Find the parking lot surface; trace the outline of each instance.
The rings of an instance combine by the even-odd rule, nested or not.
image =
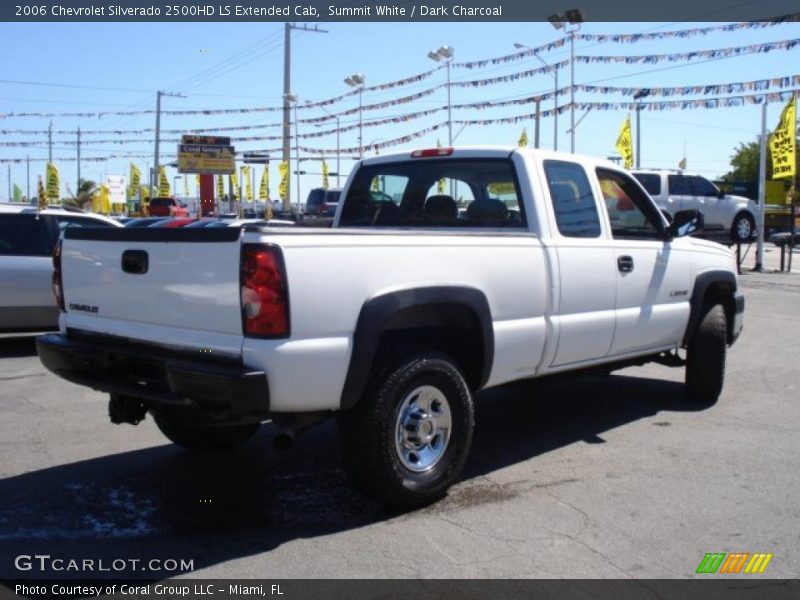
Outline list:
[[[0,339],[0,577],[35,577],[14,567],[15,556],[40,553],[62,558],[191,559],[195,570],[182,576],[254,578],[355,577],[565,577],[691,578],[704,555],[710,552],[766,552],[774,555],[763,577],[797,577],[800,573],[800,366],[797,361],[800,338],[800,274],[744,274],[741,279],[747,302],[744,333],[729,353],[725,390],[717,405],[697,410],[683,402],[683,370],[653,365],[622,370],[609,377],[590,376],[516,384],[479,395],[475,440],[464,478],[442,502],[405,515],[389,512],[350,489],[337,459],[335,423],[330,422],[300,438],[292,451],[273,450],[269,426],[237,453],[194,456],[166,442],[149,418],[137,427],[111,425],[106,415],[106,396],[55,378],[40,365],[30,338]],[[125,574],[161,578],[175,574],[133,571]],[[72,577],[96,576],[102,573],[60,573]]]

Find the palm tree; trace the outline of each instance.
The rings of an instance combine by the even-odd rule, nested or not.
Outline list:
[[[64,203],[70,205],[83,209],[90,205],[93,197],[97,190],[97,185],[94,181],[82,179],[77,193],[75,197],[67,199],[65,199]]]

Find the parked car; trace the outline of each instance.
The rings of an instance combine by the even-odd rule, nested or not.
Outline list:
[[[168,217],[139,217],[126,222],[124,226],[128,228],[148,227],[154,224],[168,219]]]
[[[186,205],[179,202],[174,197],[159,197],[149,200],[148,213],[151,216],[161,216],[184,217],[189,215]]]
[[[631,172],[644,187],[668,219],[675,215],[678,211],[696,209],[704,214],[704,230],[710,232],[717,230],[728,234],[733,241],[741,243],[750,241],[756,234],[756,216],[758,212],[758,204],[750,199],[725,193],[705,177],[664,170],[638,170]]]
[[[334,217],[338,206],[341,194],[341,188],[326,189],[322,188],[315,188],[310,191],[305,204],[305,215],[320,217]]]
[[[175,228],[184,227],[198,221],[199,220],[195,218],[184,217],[182,218],[173,218],[165,219],[161,221],[154,223],[148,226],[150,228]]]
[[[77,209],[48,208],[40,212],[34,207],[17,204],[0,204],[0,332],[6,333],[57,329],[59,311],[52,292],[52,252],[62,230],[67,227],[121,227],[115,220],[96,214],[86,213]]]
[[[443,496],[462,471],[470,451],[475,415],[473,400],[477,391],[515,381],[592,368],[606,371],[649,362],[685,367],[686,397],[691,403],[715,403],[723,387],[726,350],[740,335],[744,309],[734,253],[719,244],[688,236],[701,222],[698,210],[677,211],[670,225],[637,180],[614,164],[576,155],[512,147],[474,147],[466,149],[435,148],[362,159],[349,177],[332,230],[251,225],[190,230],[66,230],[56,273],[56,291],[68,297],[60,334],[37,338],[41,362],[60,377],[109,393],[111,421],[138,424],[149,412],[166,437],[184,447],[203,450],[229,448],[246,442],[266,419],[277,427],[276,444],[283,448],[305,429],[338,412],[343,462],[355,485],[382,502],[407,508],[428,504]],[[450,179],[468,208],[460,217],[455,198],[437,191],[440,179]],[[369,192],[377,179],[382,188],[375,197]],[[140,298],[157,298],[162,311]]]

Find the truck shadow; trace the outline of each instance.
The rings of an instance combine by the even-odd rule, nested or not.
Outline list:
[[[272,449],[272,431],[266,426],[256,438],[235,453],[196,456],[169,445],[119,453],[0,479],[0,577],[103,577],[164,578],[171,573],[141,572],[141,564],[110,572],[27,572],[14,569],[14,556],[44,554],[54,557],[102,559],[108,565],[115,559],[136,557],[151,558],[194,559],[194,569],[210,567],[234,559],[264,553],[294,539],[315,538],[405,516],[390,512],[351,489],[342,470],[337,453],[335,424],[330,422],[306,434],[291,451],[280,453]],[[427,510],[448,511],[474,502],[503,501],[502,493],[475,498],[475,487],[483,475],[580,441],[602,443],[602,433],[664,411],[693,410],[683,403],[682,384],[624,376],[605,377],[582,377],[543,383],[524,383],[485,392],[479,397],[473,450],[462,483],[455,487],[447,498]]]
[[[14,336],[0,337],[0,358],[14,358],[36,356],[35,337],[37,336],[31,335],[27,336],[23,335],[18,336]]]

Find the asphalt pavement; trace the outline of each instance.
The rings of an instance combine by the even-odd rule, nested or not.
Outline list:
[[[795,273],[745,273],[740,279],[747,303],[744,334],[729,352],[726,386],[717,405],[699,410],[683,402],[683,370],[653,365],[622,370],[609,377],[572,377],[550,382],[525,382],[480,394],[474,444],[463,479],[444,500],[428,508],[404,514],[387,511],[349,488],[337,455],[335,425],[332,421],[308,433],[288,452],[273,450],[268,425],[240,451],[217,455],[192,455],[166,442],[149,418],[137,427],[110,424],[105,395],[60,380],[40,366],[31,338],[0,338],[0,577],[38,577],[36,568],[20,571],[17,556],[44,554],[61,559],[127,560],[124,572],[48,572],[63,577],[128,576],[164,579],[176,573],[144,568],[130,560],[192,560],[194,569],[179,577],[550,578],[692,578],[702,558],[709,552],[762,552],[774,554],[762,577],[799,577],[800,568],[800,365],[797,361],[800,324],[800,264],[795,263]],[[774,269],[777,253],[770,249],[767,266]]]

